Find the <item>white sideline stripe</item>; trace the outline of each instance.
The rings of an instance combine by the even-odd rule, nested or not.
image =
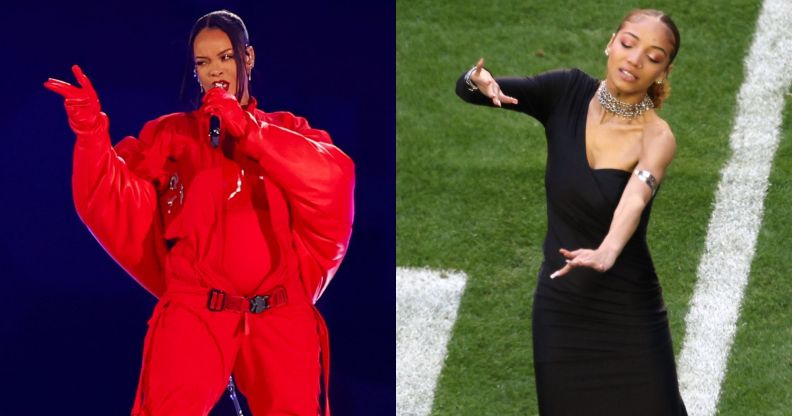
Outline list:
[[[430,414],[437,380],[446,357],[446,348],[457,313],[460,298],[464,290],[467,277],[464,273],[451,271],[434,270],[423,268],[396,268],[396,340],[397,416],[424,416]]]
[[[779,142],[785,91],[792,82],[792,2],[785,0],[765,0],[759,15],[755,34],[749,54],[745,61],[745,78],[738,95],[738,110],[729,143],[734,154],[723,169],[715,200],[715,207],[709,223],[705,250],[698,267],[698,279],[686,319],[686,332],[679,360],[680,388],[690,416],[710,416],[716,413],[718,401],[735,332],[744,291],[747,283],[761,221],[771,165]]]

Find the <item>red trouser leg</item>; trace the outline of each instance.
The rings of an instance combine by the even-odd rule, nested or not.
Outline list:
[[[254,416],[296,415],[301,416],[316,416],[319,412],[320,372],[320,348],[317,323],[311,305],[305,302],[298,302],[270,310],[260,315],[249,315],[250,331],[241,344],[234,372],[240,390],[245,396]]]
[[[138,396],[133,415],[148,416],[206,416],[218,400],[226,387],[242,334],[239,330],[241,315],[233,313],[214,313],[204,308],[189,307],[182,303],[164,298],[157,306],[149,324]]]

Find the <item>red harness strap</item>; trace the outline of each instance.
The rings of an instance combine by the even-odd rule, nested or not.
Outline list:
[[[146,370],[149,366],[148,363],[151,340],[153,329],[158,325],[162,309],[166,308],[170,302],[170,300],[163,300],[161,299],[155,307],[154,311],[148,322],[149,330],[144,341],[143,352],[143,356],[138,385],[134,403],[131,414],[133,416],[144,416],[142,407],[143,405],[144,383],[146,382]]]
[[[324,387],[324,393],[325,397],[324,404],[324,416],[331,416],[329,397],[329,382],[330,360],[330,351],[329,336],[326,324],[321,314],[314,304],[313,308],[317,321],[319,329],[320,343],[322,362],[322,372]]]

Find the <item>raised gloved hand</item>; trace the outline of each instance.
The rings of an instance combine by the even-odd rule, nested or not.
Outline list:
[[[208,90],[203,97],[200,112],[207,116],[214,115],[219,116],[221,123],[221,128],[228,132],[232,136],[236,138],[241,138],[246,134],[247,130],[251,123],[255,124],[255,118],[241,107],[235,96],[220,87],[215,87]]]
[[[43,85],[48,89],[59,94],[65,98],[65,106],[70,126],[75,133],[80,133],[89,132],[97,128],[102,118],[107,116],[101,110],[99,100],[95,90],[91,82],[84,74],[78,65],[73,65],[72,70],[78,83],[83,88],[79,88],[66,82],[57,79],[49,78]]]

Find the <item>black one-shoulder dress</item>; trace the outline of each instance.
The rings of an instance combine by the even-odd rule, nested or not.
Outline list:
[[[589,268],[575,268],[563,277],[550,279],[549,275],[566,264],[558,249],[597,248],[607,234],[614,212],[631,173],[615,169],[591,169],[586,158],[585,131],[589,104],[600,82],[578,69],[547,72],[533,77],[505,77],[496,79],[505,94],[517,98],[519,103],[502,107],[526,113],[539,121],[545,126],[548,149],[545,181],[547,204],[548,228],[543,247],[544,257],[534,295],[533,324],[534,365],[540,415],[620,415],[663,416],[687,414],[679,392],[670,332],[662,292],[646,241],[646,233],[652,202],[645,207],[636,231],[611,269],[602,274]],[[456,94],[469,103],[492,106],[491,101],[478,91],[469,91],[461,76],[457,83]]]

